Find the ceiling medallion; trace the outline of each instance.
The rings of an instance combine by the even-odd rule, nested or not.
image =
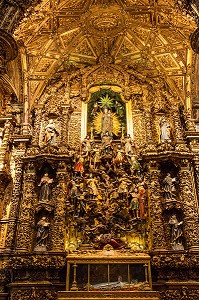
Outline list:
[[[105,7],[99,6],[95,6],[97,7],[92,7],[90,11],[83,15],[81,19],[82,26],[86,34],[93,34],[99,37],[114,37],[116,36],[125,30],[127,26],[127,17],[121,9],[120,7],[116,6]]]

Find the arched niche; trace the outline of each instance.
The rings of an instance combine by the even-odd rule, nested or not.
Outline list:
[[[111,111],[115,118],[117,118],[120,124],[120,128],[119,132],[116,137],[120,136],[120,137],[124,134],[130,134],[133,138],[133,129],[132,112],[131,101],[128,101],[124,98],[122,88],[117,85],[96,85],[89,88],[88,97],[85,102],[82,100],[82,105],[81,128],[81,139],[83,140],[87,134],[92,135],[92,128],[94,119],[96,116],[100,119],[100,114],[107,105],[102,103],[102,98],[108,97],[111,102],[109,101],[110,105],[108,105],[108,109]],[[98,106],[98,110],[95,116],[91,116],[93,110],[95,110],[96,106]],[[117,109],[122,108],[123,112],[121,117],[118,113]],[[101,134],[94,127],[94,135],[99,134],[97,135]]]

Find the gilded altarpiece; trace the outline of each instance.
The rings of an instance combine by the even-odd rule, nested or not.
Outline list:
[[[21,299],[79,299],[93,297],[100,299],[111,297],[115,299],[159,299],[160,280],[164,281],[168,288],[167,292],[162,294],[162,299],[167,299],[175,291],[176,297],[188,293],[186,289],[179,288],[179,281],[172,285],[166,281],[167,277],[174,280],[177,276],[182,280],[187,268],[197,259],[198,243],[197,234],[198,230],[197,193],[191,148],[183,134],[188,128],[183,105],[171,92],[168,86],[161,80],[149,80],[130,69],[116,67],[106,60],[95,66],[69,76],[55,76],[32,108],[31,131],[29,136],[20,136],[14,133],[15,120],[10,119],[3,121],[3,131],[1,149],[8,167],[15,166],[15,171],[8,180],[2,201],[1,222],[1,252],[11,256],[2,268],[2,293],[6,284],[10,291],[10,300]],[[8,137],[13,138],[14,148],[9,158],[5,155],[8,145]],[[192,270],[193,294],[197,295],[196,271]],[[9,201],[9,193],[12,193],[12,206]]]

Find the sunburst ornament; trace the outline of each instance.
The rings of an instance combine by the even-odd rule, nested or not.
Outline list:
[[[100,97],[100,99],[99,103],[102,109],[106,107],[110,109],[113,105],[113,99],[111,99],[108,95],[107,93],[105,97]]]

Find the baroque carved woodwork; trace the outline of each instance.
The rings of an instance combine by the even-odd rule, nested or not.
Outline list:
[[[192,4],[190,17],[186,15],[189,4],[185,1],[178,2],[178,9],[174,0],[163,1],[99,0],[53,1],[43,0],[39,1],[9,1],[0,3],[6,18],[0,17],[0,46],[3,50],[0,55],[0,251],[1,258],[0,277],[0,299],[13,299],[53,299],[106,299],[111,297],[117,299],[198,299],[198,293],[198,202],[199,195],[197,105],[196,86],[192,85],[193,73],[197,59],[190,46],[197,52],[197,28],[193,18],[197,18]],[[189,35],[195,30],[191,40],[189,45]],[[6,31],[13,32],[14,39]]]

